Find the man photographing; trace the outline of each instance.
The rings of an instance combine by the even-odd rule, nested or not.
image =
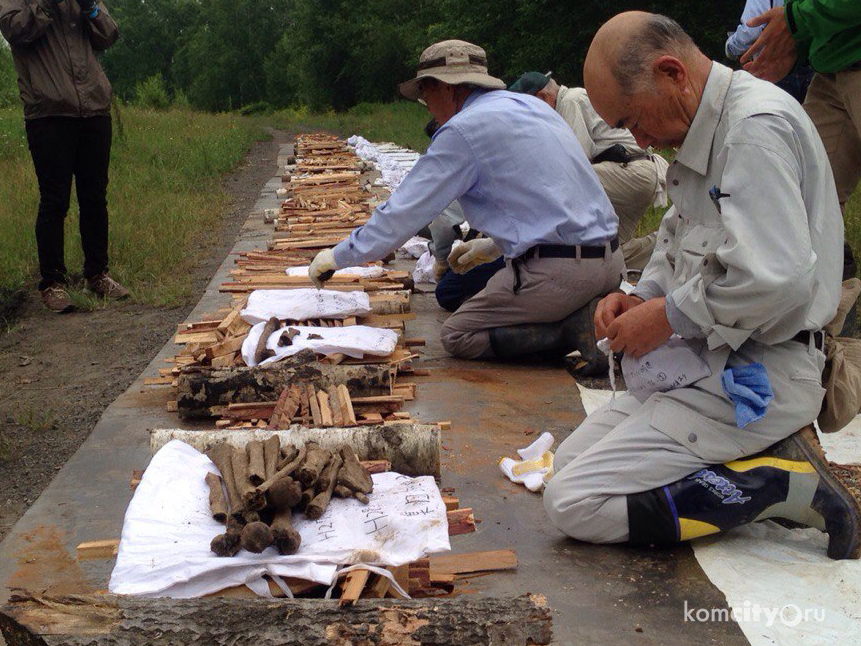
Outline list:
[[[17,71],[21,99],[23,103],[28,143],[38,181],[40,194],[36,233],[41,279],[39,287],[44,305],[54,312],[63,313],[74,309],[66,288],[68,279],[64,259],[63,223],[69,206],[72,180],[74,176],[80,213],[79,222],[84,258],[84,276],[90,290],[103,298],[128,298],[129,292],[108,275],[108,216],[106,195],[112,135],[110,113],[112,89],[96,57],[96,52],[109,48],[118,38],[117,27],[103,3],[91,0],[0,0],[0,31],[9,43]]]

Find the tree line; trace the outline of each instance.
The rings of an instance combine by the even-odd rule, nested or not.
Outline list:
[[[151,104],[179,101],[203,110],[260,109],[293,106],[341,110],[360,103],[395,100],[397,83],[412,76],[421,50],[435,41],[458,37],[486,48],[492,73],[510,82],[526,70],[551,71],[561,83],[580,84],[583,59],[594,32],[609,16],[629,8],[660,12],[677,19],[709,56],[722,61],[726,32],[736,26],[745,0],[615,0],[286,0],[104,0],[120,26],[121,39],[101,59],[119,98]],[[8,52],[0,51],[0,84],[8,86]],[[0,103],[5,95],[0,86]]]

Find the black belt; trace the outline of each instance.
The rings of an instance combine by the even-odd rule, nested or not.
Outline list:
[[[794,336],[792,340],[806,345],[810,344],[811,335],[813,335],[814,344],[820,350],[824,348],[823,342],[824,338],[824,333],[821,331],[812,332],[808,330],[803,330]]]
[[[541,258],[576,258],[578,246],[540,244],[532,247],[516,259],[521,260],[528,260],[537,255]],[[606,245],[595,246],[579,245],[580,258],[602,258],[605,254]],[[611,253],[616,251],[619,246],[619,239],[616,237],[610,241],[610,249]]]
[[[515,275],[514,294],[518,293],[521,286],[519,264],[534,257],[547,258],[586,258],[592,259],[605,257],[606,245],[595,246],[583,245],[577,246],[540,244],[532,247],[512,261],[512,266]],[[611,254],[619,248],[619,237],[614,237],[609,243]]]

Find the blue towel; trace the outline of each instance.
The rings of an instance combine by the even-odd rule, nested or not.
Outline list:
[[[769,404],[773,397],[773,393],[765,367],[757,362],[747,365],[732,367],[725,369],[721,376],[722,385],[725,392],[735,405],[736,426],[743,429],[749,423],[762,419],[765,415]]]

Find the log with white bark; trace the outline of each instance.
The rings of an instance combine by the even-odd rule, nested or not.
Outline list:
[[[438,426],[406,423],[392,425],[343,428],[309,428],[296,425],[284,430],[255,429],[247,430],[209,430],[155,429],[151,431],[150,446],[153,453],[173,439],[178,439],[203,452],[224,441],[236,447],[244,447],[249,441],[264,440],[273,435],[279,436],[282,447],[299,447],[312,440],[327,450],[338,451],[345,443],[354,450],[360,460],[389,460],[392,471],[412,476],[429,475],[440,478],[440,432]]]
[[[271,365],[260,367],[238,367],[223,369],[194,367],[183,370],[177,378],[177,413],[184,419],[212,417],[214,407],[226,406],[231,403],[265,402],[277,400],[284,388],[295,382],[313,384],[316,389],[326,391],[330,388],[345,384],[352,396],[387,395],[391,390],[390,366],[385,363],[336,365],[320,363],[313,351],[304,350],[294,355]]]

